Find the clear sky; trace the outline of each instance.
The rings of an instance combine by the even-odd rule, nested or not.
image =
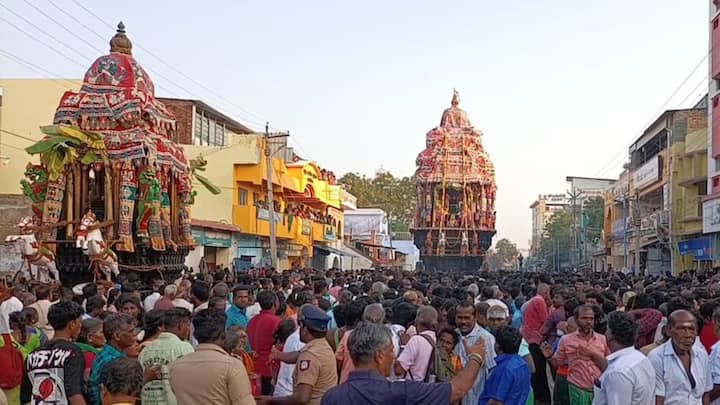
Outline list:
[[[172,1],[2,0],[0,16],[52,46],[77,63],[72,63],[0,20],[0,48],[51,72],[41,74],[0,55],[0,77],[80,77],[99,51],[106,52],[116,22],[122,19],[135,46],[134,55],[152,76],[160,96],[198,98],[259,130],[267,119],[274,128],[291,131],[291,141],[301,154],[340,174],[351,171],[372,175],[380,166],[396,175],[412,175],[417,154],[424,148],[425,133],[438,124],[443,109],[449,106],[453,86],[461,92],[461,103],[475,126],[484,132],[484,143],[496,165],[498,188],[498,237],[506,237],[527,248],[531,221],[529,206],[539,193],[565,192],[565,175],[617,177],[628,147],[708,51],[708,2],[704,0],[608,0],[589,2],[573,0],[365,1]],[[693,105],[706,90],[707,64],[706,60],[665,105],[667,109]],[[12,10],[51,35],[52,39],[7,10]],[[105,23],[88,14],[79,4],[99,16]],[[78,19],[82,26],[52,4]]]

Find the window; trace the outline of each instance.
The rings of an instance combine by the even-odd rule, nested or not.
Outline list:
[[[214,145],[217,146],[224,146],[225,144],[225,130],[224,125],[216,121],[215,126],[216,126],[215,130],[215,134]]]
[[[203,115],[198,112],[196,112],[195,117],[194,138],[194,144],[198,146],[202,144],[202,125]]]
[[[200,112],[196,112],[195,117],[194,140],[194,144],[200,146],[224,146],[226,143],[226,129],[224,124],[220,123]]]
[[[247,197],[248,199],[248,194],[247,190],[240,188],[238,190],[238,205],[242,206],[246,206],[248,204]]]

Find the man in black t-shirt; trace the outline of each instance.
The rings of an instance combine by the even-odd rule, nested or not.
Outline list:
[[[76,302],[60,302],[51,306],[48,313],[48,321],[55,331],[53,340],[48,341],[37,350],[28,356],[26,364],[29,379],[32,385],[32,405],[86,405],[83,395],[83,372],[85,368],[85,362],[82,352],[73,342],[80,334],[83,310]]]

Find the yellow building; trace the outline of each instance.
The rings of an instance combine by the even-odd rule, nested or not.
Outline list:
[[[707,127],[701,122],[694,126],[700,128],[688,133],[683,137],[677,137],[671,147],[672,161],[672,240],[673,270],[675,274],[687,270],[702,268],[703,263],[711,264],[709,262],[697,261],[699,255],[697,251],[702,249],[704,239],[702,225],[702,197],[707,194]],[[696,114],[695,120],[702,121],[705,114]],[[707,244],[709,248],[709,239]]]
[[[0,79],[0,194],[11,194],[18,195],[22,194],[20,183],[24,173],[26,164],[31,161],[37,164],[38,156],[32,157],[23,150],[43,137],[39,127],[52,124],[55,110],[62,95],[68,90],[77,91],[81,87],[82,80],[60,79]]]
[[[619,271],[632,267],[629,256],[629,248],[631,241],[628,226],[628,220],[630,213],[629,178],[629,174],[626,169],[619,177],[615,184],[606,190],[604,198],[605,204],[603,233],[607,257],[606,261],[609,271]]]
[[[324,268],[333,266],[338,267],[341,253],[343,213],[341,202],[341,188],[330,181],[328,172],[322,169],[315,162],[303,161],[287,163],[292,157],[288,147],[272,145],[272,156],[274,204],[267,204],[266,156],[263,152],[265,144],[262,135],[251,134],[234,136],[230,145],[224,147],[184,146],[188,158],[202,155],[208,162],[207,170],[203,175],[222,188],[222,194],[213,195],[199,188],[193,211],[194,225],[196,218],[221,222],[238,229],[225,263],[229,263],[234,259],[239,267],[269,265],[270,211],[275,215],[278,253],[278,268],[283,269],[309,266]]]

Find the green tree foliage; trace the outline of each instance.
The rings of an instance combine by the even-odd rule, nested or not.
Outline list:
[[[595,197],[585,201],[583,206],[582,227],[584,231],[586,243],[588,243],[592,246],[596,246],[600,241],[602,231],[604,223],[604,210],[605,206],[603,197]]]
[[[486,254],[483,263],[483,270],[516,270],[518,266],[518,257],[520,254],[516,245],[507,239],[500,239],[495,245],[495,247],[490,249]]]
[[[373,178],[355,173],[347,173],[340,178],[339,182],[347,187],[348,191],[358,198],[357,207],[372,208],[381,208],[391,217],[392,232],[407,232],[412,221],[416,204],[416,188],[411,177],[398,178],[387,172],[380,172]]]
[[[565,265],[569,264],[573,245],[572,234],[572,226],[573,222],[570,210],[557,211],[552,215],[545,226],[544,234],[540,247],[540,257],[544,262],[545,269],[560,269]]]

